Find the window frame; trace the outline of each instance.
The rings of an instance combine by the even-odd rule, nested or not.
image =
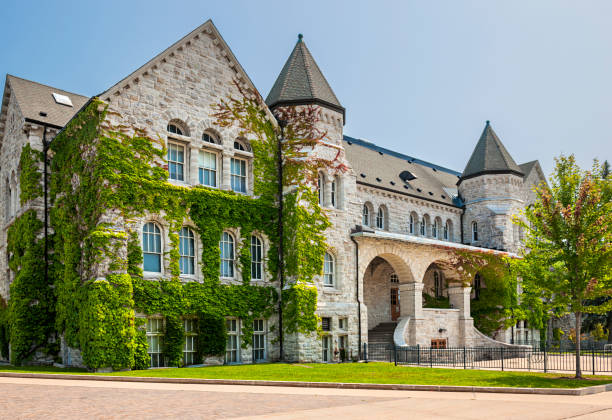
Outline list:
[[[363,205],[362,214],[362,224],[369,227],[370,225],[370,210],[368,205],[366,204]]]
[[[472,221],[471,228],[472,238],[472,242],[477,242],[479,241],[478,232],[478,225],[477,221]]]
[[[253,329],[252,352],[252,360],[254,363],[261,362],[265,362],[267,359],[267,349],[266,336],[267,332],[265,319],[253,319]],[[259,322],[261,325],[261,329],[257,329],[259,328]],[[261,355],[261,357],[257,356]]]
[[[223,231],[220,240],[219,244],[220,254],[220,277],[223,279],[236,279],[236,240],[233,234],[227,231]],[[223,244],[231,244],[231,258],[224,258],[224,251]],[[229,268],[231,272],[231,276],[226,276],[223,266],[224,262],[225,261],[229,262]],[[224,241],[226,235],[232,242]]]
[[[164,273],[164,269],[163,250],[164,250],[163,231],[160,225],[153,221],[149,221],[144,223],[141,230],[142,234],[141,239],[143,262],[142,269],[143,267],[143,273],[149,273],[158,275]],[[146,232],[147,235],[151,235],[159,237],[159,252],[152,252],[144,250],[148,248],[148,246],[145,246],[145,228],[151,224],[154,228],[153,232]],[[146,254],[158,256],[159,264],[159,271],[151,271],[146,269],[145,260],[145,256]],[[149,243],[147,240],[147,244]]]
[[[250,240],[251,266],[251,280],[256,281],[264,281],[265,276],[264,265],[264,244],[262,239],[258,235],[252,234]],[[259,260],[257,261],[255,257],[253,247],[259,248]],[[259,277],[255,277],[253,272],[255,267],[258,267],[259,273]],[[254,240],[258,242],[254,244]]]
[[[323,287],[334,288],[336,287],[336,265],[335,256],[331,252],[327,251],[324,256],[323,273]],[[329,270],[330,264],[331,266],[331,270]]]
[[[450,228],[448,220],[444,225],[443,234],[443,239],[447,241],[451,240],[450,239]]]
[[[168,163],[168,179],[175,182],[186,183],[188,178],[188,149],[184,143],[169,138],[167,142],[168,148],[166,159]],[[171,150],[171,146],[178,147],[182,148],[183,158],[183,162],[175,161],[170,159]],[[180,165],[182,170],[182,179],[172,178],[172,174],[171,167],[172,164],[176,165]]]
[[[414,220],[414,216],[415,215],[411,214],[409,216],[409,234],[413,234],[415,233],[414,226],[415,222]]]
[[[330,184],[330,201],[331,207],[336,208],[338,207],[337,192],[337,185],[336,180],[337,179],[333,178]]]
[[[219,159],[219,151],[203,148],[198,151],[198,157],[197,172],[198,184],[206,187],[218,189],[220,182],[220,176],[221,172],[219,167],[221,159]],[[201,157],[205,154],[209,154],[214,156],[215,166],[214,170],[208,167],[204,167],[203,158],[201,161]],[[214,171],[214,181],[215,185],[212,185],[203,183],[204,176],[200,173],[204,171]],[[215,143],[209,143],[212,144],[217,144]]]
[[[427,237],[427,225],[425,216],[423,216],[420,223],[420,235],[424,237]]]
[[[248,173],[248,160],[240,157],[232,156],[230,159],[230,189],[238,194],[242,194],[247,195],[249,191],[248,180],[249,182]],[[235,161],[240,163],[244,165],[244,175],[233,173],[234,167],[234,163]],[[239,191],[234,188],[234,179],[243,180],[244,182],[244,191]]]
[[[195,358],[197,351],[197,328],[196,330],[197,320],[194,318],[183,318],[183,326],[185,339],[183,349],[183,365],[190,365],[197,364]],[[187,329],[187,324],[193,323],[191,329]],[[190,341],[191,343],[191,349],[188,348]],[[191,363],[188,363],[188,359],[190,359]]]
[[[323,207],[325,203],[325,177],[323,173],[319,171],[317,182],[318,192],[319,206]]]
[[[145,334],[147,339],[147,352],[149,356],[149,363],[151,368],[160,367],[164,367],[165,363],[163,350],[164,344],[164,318],[155,316],[153,317],[147,317]],[[152,343],[155,339],[157,343],[157,351],[151,351]],[[149,328],[153,323],[155,320],[156,327],[160,328],[154,330]]]
[[[224,359],[226,364],[239,364],[241,359],[240,354],[241,345],[240,347],[240,318],[226,318],[226,324],[227,338],[225,355]],[[230,328],[234,323],[235,329]],[[232,345],[230,348],[230,343]]]
[[[179,268],[181,277],[195,277],[196,275],[197,262],[196,239],[195,233],[191,227],[187,226],[183,226],[179,232]],[[193,255],[183,254],[181,250],[183,243],[184,238],[192,241],[191,251]],[[185,258],[191,265],[191,273],[183,273],[183,262]],[[188,232],[192,237],[182,235],[184,231]]]
[[[376,216],[376,228],[381,230],[385,230],[385,222],[386,224],[385,208],[381,205],[378,210]]]

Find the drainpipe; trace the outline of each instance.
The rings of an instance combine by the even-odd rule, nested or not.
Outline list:
[[[45,123],[43,126],[43,138],[42,136],[43,152],[44,166],[43,173],[44,217],[44,274],[45,284],[48,284],[48,267],[49,263],[48,258],[48,174],[47,176],[48,168],[48,155],[49,143],[46,139],[47,126]]]
[[[465,211],[465,207],[466,206],[462,207],[462,211],[460,215],[460,231],[461,239],[460,243],[463,244],[465,244],[464,239],[464,227],[463,220]]]
[[[361,353],[361,349],[362,345],[361,340],[362,333],[361,314],[361,303],[359,295],[359,247],[357,242],[351,234],[351,239],[355,245],[355,270],[356,292],[356,298],[358,305],[358,354]]]
[[[282,294],[284,286],[284,252],[283,229],[283,166],[282,143],[284,139],[284,129],[288,122],[284,120],[278,120],[281,133],[277,146],[278,148],[277,152],[278,156],[277,165],[279,179],[278,188],[279,203],[278,218],[278,222],[279,242],[278,251],[279,265],[278,263],[280,289],[278,310],[279,316],[279,355],[281,362],[284,358],[284,350],[283,343],[284,339],[282,311]]]

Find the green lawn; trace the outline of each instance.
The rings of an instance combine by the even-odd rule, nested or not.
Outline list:
[[[192,368],[174,368],[108,373],[99,373],[95,375],[179,378],[262,380],[368,383],[396,384],[449,385],[474,386],[512,387],[572,388],[612,383],[612,376],[589,376],[589,380],[562,379],[572,374],[549,374],[530,372],[504,372],[498,371],[426,368],[396,366],[386,363],[308,364],[294,364],[272,363],[266,364],[206,367]],[[49,367],[22,367],[0,366],[0,371],[40,373],[64,373],[87,374],[84,370],[74,369],[61,369]]]

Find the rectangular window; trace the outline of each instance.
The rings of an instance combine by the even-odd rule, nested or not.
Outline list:
[[[346,318],[339,318],[338,320],[338,324],[339,330],[346,331],[348,328],[348,319]]]
[[[327,335],[322,337],[322,361],[325,362],[329,362],[331,359],[331,336]]]
[[[225,361],[227,364],[239,362],[239,321],[236,319],[226,319],[227,338],[226,353]]]
[[[184,146],[178,144],[172,143],[168,143],[168,161],[169,179],[174,180],[180,181],[184,181],[184,172],[185,154],[185,150]]]
[[[163,318],[147,318],[146,333],[148,345],[148,351],[150,358],[150,367],[160,367],[164,366],[163,355],[162,351],[163,345]]]
[[[231,189],[236,192],[241,193],[247,193],[246,184],[246,161],[241,159],[231,158],[230,164],[231,184]]]
[[[253,361],[263,361],[266,359],[265,350],[265,328],[263,319],[253,320],[253,342],[252,346],[253,350]]]
[[[263,280],[263,249],[261,240],[256,236],[252,235],[251,238],[251,280]]]
[[[183,352],[183,365],[192,365],[195,363],[196,345],[197,334],[195,329],[196,323],[195,319],[184,319],[184,324],[185,340]]]
[[[322,320],[322,330],[325,331],[330,331],[331,329],[331,318],[327,317],[323,317]]]
[[[342,335],[338,337],[338,348],[340,352],[340,356],[342,362],[343,361],[347,360],[348,356],[348,336],[344,335]]]
[[[205,151],[200,151],[198,161],[199,168],[198,166],[199,184],[212,187],[217,187],[217,154]]]

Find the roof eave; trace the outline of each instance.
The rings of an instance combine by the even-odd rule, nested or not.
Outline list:
[[[311,105],[319,105],[323,107],[328,108],[334,111],[341,113],[343,118],[343,126],[345,123],[345,108],[329,102],[316,98],[305,98],[307,99],[282,100],[276,101],[268,105],[269,109],[272,110],[278,107],[288,106]]]
[[[518,176],[522,177],[526,176],[522,172],[509,169],[502,169],[500,170],[486,170],[473,173],[465,176],[461,176],[456,185],[460,185],[461,182],[465,180],[483,175],[505,174],[509,174]]]

